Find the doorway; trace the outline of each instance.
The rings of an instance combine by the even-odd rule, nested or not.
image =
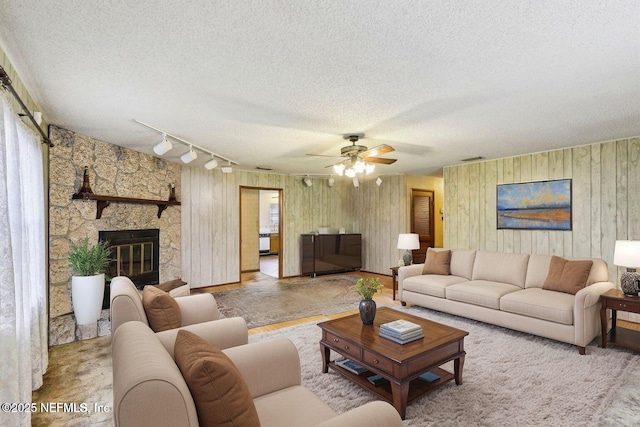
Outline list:
[[[429,190],[415,189],[411,189],[411,232],[419,234],[420,249],[412,251],[414,263],[422,263],[425,261],[427,248],[433,247],[435,242],[434,229],[434,192]]]
[[[276,278],[282,277],[282,238],[280,225],[282,221],[282,189],[255,187],[240,187],[240,273],[258,272]]]

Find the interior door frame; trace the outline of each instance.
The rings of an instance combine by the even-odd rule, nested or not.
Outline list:
[[[242,232],[243,228],[242,219],[242,191],[247,190],[258,190],[278,192],[278,212],[279,216],[278,239],[278,279],[282,278],[282,264],[284,248],[282,243],[283,241],[283,188],[245,186],[241,185],[239,188],[240,190],[239,205],[239,252],[238,265],[239,271],[238,271],[240,279],[242,276]]]

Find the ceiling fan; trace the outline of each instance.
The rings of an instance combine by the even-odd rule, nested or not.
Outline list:
[[[346,175],[353,178],[357,173],[366,172],[367,174],[373,172],[375,167],[374,163],[383,164],[392,164],[398,160],[378,157],[376,156],[395,151],[394,148],[386,144],[382,144],[369,149],[365,146],[355,144],[362,138],[364,138],[364,134],[347,134],[342,137],[350,141],[351,145],[342,147],[340,151],[340,156],[330,156],[311,154],[307,154],[312,156],[333,157],[345,157],[345,159],[336,164],[327,166],[328,167],[333,167],[336,173],[340,175]]]

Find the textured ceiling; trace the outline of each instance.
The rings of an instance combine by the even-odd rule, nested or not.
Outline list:
[[[236,161],[242,169],[273,168],[274,172],[326,174],[338,158],[309,157],[306,153],[337,155],[344,144],[343,133],[366,133],[361,144],[372,147],[385,142],[397,150],[383,156],[399,159],[394,165],[379,165],[374,176],[391,173],[438,174],[443,167],[473,156],[495,158],[640,135],[640,1],[539,1],[327,1],[308,0],[152,1],[147,0],[73,1],[0,0],[0,44],[50,123],[112,143],[149,153],[162,136],[134,122],[134,118]],[[187,149],[180,145],[164,157],[174,161]],[[203,154],[194,164],[201,165],[206,160]]]

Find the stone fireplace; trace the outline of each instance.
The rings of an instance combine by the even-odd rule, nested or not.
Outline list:
[[[113,236],[105,233],[157,230],[159,237],[157,243],[132,242],[119,245],[122,256],[119,272],[132,274],[145,271],[140,280],[159,283],[181,277],[181,206],[168,206],[158,218],[158,205],[112,202],[106,206],[98,217],[96,200],[71,199],[82,185],[84,166],[88,167],[89,183],[94,194],[99,195],[138,199],[169,200],[170,184],[175,186],[177,200],[180,200],[181,165],[101,141],[54,126],[50,126],[50,137],[55,146],[50,149],[49,182],[49,344],[54,345],[111,333],[107,309],[103,310],[102,318],[91,331],[76,327],[72,307],[70,285],[72,272],[67,259],[70,245],[88,237],[91,243],[96,243],[106,235],[110,241]],[[147,266],[155,262],[147,256],[157,254],[156,278],[145,277]],[[139,263],[133,259],[142,253]]]

